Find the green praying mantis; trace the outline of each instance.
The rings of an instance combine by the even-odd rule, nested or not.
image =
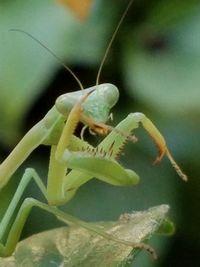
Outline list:
[[[37,207],[51,213],[61,220],[69,224],[76,224],[88,229],[104,237],[123,244],[134,247],[144,248],[155,256],[155,252],[151,247],[144,243],[136,244],[123,240],[117,238],[101,230],[97,227],[93,226],[59,210],[57,207],[66,203],[73,198],[80,186],[81,186],[94,177],[109,184],[117,186],[125,186],[136,185],[139,181],[139,176],[132,170],[124,168],[116,159],[127,141],[136,141],[132,131],[137,128],[141,124],[153,139],[159,149],[159,154],[155,162],[159,162],[165,154],[166,155],[179,175],[183,180],[187,180],[187,178],[175,161],[168,149],[164,138],[154,124],[143,113],[131,113],[115,127],[106,124],[113,106],[117,103],[119,96],[119,92],[116,86],[108,83],[102,84],[98,82],[100,73],[108,51],[116,33],[127,11],[123,15],[113,36],[101,64],[97,77],[97,81],[96,85],[85,90],[78,79],[68,67],[63,65],[74,76],[82,90],[64,94],[57,98],[55,104],[44,117],[44,118],[31,128],[5,160],[0,164],[0,188],[4,187],[21,164],[27,159],[34,149],[41,145],[46,145],[51,147],[47,185],[45,186],[38,174],[33,168],[26,169],[7,210],[0,224],[0,240],[2,240],[6,232],[13,215],[23,194],[29,182],[33,179],[44,196],[47,202],[46,204],[32,198],[26,198],[23,202],[13,223],[11,226],[5,243],[0,243],[0,256],[5,257],[12,254],[20,237],[23,227],[32,208]],[[83,139],[74,135],[74,131],[80,121],[94,133],[105,137],[98,146],[94,147]],[[131,0],[127,10],[132,2]],[[53,55],[52,51],[47,48]]]

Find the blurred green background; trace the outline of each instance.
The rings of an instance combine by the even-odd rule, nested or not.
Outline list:
[[[130,112],[141,111],[154,121],[165,137],[172,153],[189,177],[189,181],[185,183],[181,181],[165,158],[159,166],[151,166],[157,151],[142,128],[135,131],[140,141],[136,144],[127,144],[120,160],[124,165],[135,170],[141,176],[141,182],[138,186],[130,188],[115,187],[105,184],[94,179],[82,187],[72,201],[63,208],[67,212],[88,221],[115,220],[122,213],[134,210],[143,210],[155,205],[167,204],[171,206],[170,215],[176,226],[176,233],[172,238],[155,237],[150,241],[160,255],[158,261],[151,261],[146,253],[140,253],[134,266],[148,267],[153,266],[199,266],[200,236],[199,228],[200,222],[200,199],[199,164],[200,144],[199,137],[200,127],[198,118],[200,110],[200,1],[138,0],[133,3],[118,33],[100,77],[100,82],[110,82],[119,87],[120,99],[113,111],[114,117],[114,126]],[[50,54],[27,36],[8,30],[14,28],[25,30],[38,38],[49,47],[69,66],[73,69],[86,88],[94,84],[99,65],[112,34],[128,2],[120,0],[94,0],[88,17],[84,20],[79,20],[72,11],[53,0],[35,1],[20,0],[12,1],[0,0],[0,156],[2,161],[31,126],[45,115],[60,94],[79,89],[75,81]],[[35,151],[1,193],[0,197],[1,203],[0,212],[3,214],[26,166],[35,167],[46,182],[49,148],[41,147]],[[44,212],[33,210],[23,232],[23,238],[37,232],[61,225],[61,223]],[[29,187],[26,196],[42,198],[33,182]],[[88,136],[92,142],[100,142],[100,137],[92,137]]]

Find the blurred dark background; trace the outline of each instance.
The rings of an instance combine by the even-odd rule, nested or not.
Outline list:
[[[200,126],[198,117],[200,113],[200,1],[137,0],[132,5],[117,35],[101,74],[100,81],[114,83],[120,90],[120,99],[113,111],[115,125],[129,113],[137,111],[145,113],[158,127],[165,137],[172,153],[189,177],[189,182],[183,183],[165,158],[158,166],[151,166],[157,151],[143,129],[139,129],[135,132],[140,141],[136,144],[127,144],[120,160],[124,165],[135,170],[141,176],[141,184],[132,188],[113,187],[94,179],[82,187],[73,200],[62,208],[68,212],[87,221],[116,220],[121,213],[137,210],[142,210],[160,204],[170,204],[170,217],[176,225],[176,233],[171,237],[154,237],[151,242],[159,254],[159,259],[153,263],[145,252],[139,255],[134,266],[148,267],[153,266],[200,266],[199,254],[200,250],[200,234],[199,230],[200,220],[200,198],[199,163],[200,145],[199,138]],[[60,94],[79,89],[75,81],[50,54],[35,42],[26,36],[8,29],[16,28],[24,30],[38,38],[55,52],[78,76],[85,88],[94,85],[98,68],[112,34],[128,2],[120,0],[93,0],[87,16],[81,19],[69,7],[52,0],[38,1],[12,0],[4,1],[0,0],[0,155],[2,161],[32,125],[44,116]],[[0,195],[1,202],[0,211],[3,214],[26,166],[35,167],[46,182],[49,148],[41,147],[34,152],[29,159],[19,170]],[[35,233],[61,225],[61,223],[44,212],[33,210],[23,232],[23,238]],[[25,195],[43,199],[33,182]],[[100,137],[93,137],[90,142],[100,142]],[[87,138],[91,138],[88,133]]]

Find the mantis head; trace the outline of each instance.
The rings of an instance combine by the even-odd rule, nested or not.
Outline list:
[[[112,84],[106,83],[98,85],[86,89],[70,93],[68,93],[64,94],[57,98],[55,105],[57,109],[63,116],[67,116],[71,110],[73,106],[77,103],[83,95],[88,93],[91,92],[90,94],[82,105],[84,114],[85,115],[93,119],[94,121],[104,123],[108,120],[110,113],[111,108],[117,103],[119,96],[119,92],[117,88],[117,87]]]

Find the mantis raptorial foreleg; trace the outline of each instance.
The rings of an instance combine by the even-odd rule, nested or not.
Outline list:
[[[164,138],[159,131],[151,121],[142,113],[131,113],[121,122],[116,126],[113,130],[101,143],[96,149],[90,147],[80,152],[72,152],[68,150],[64,152],[64,157],[67,163],[70,168],[81,171],[81,173],[87,172],[92,174],[99,179],[108,183],[115,185],[133,185],[138,183],[139,179],[136,173],[129,170],[120,177],[120,170],[116,163],[115,168],[111,168],[114,163],[111,159],[113,159],[119,154],[119,149],[123,146],[124,142],[128,141],[132,131],[139,127],[139,123],[142,123],[143,126],[153,139],[157,146],[159,150],[159,154],[155,161],[155,163],[160,161],[165,154],[169,159],[175,169],[179,175],[183,180],[187,180],[187,177],[182,171],[171,155],[167,146]],[[66,184],[65,188],[69,191],[73,189],[73,186],[69,187],[69,184]],[[106,168],[96,168],[97,164],[103,164]],[[92,178],[88,176],[84,181],[83,176],[82,177],[82,183]],[[74,181],[72,176],[70,178],[70,182]],[[109,174],[110,169],[113,171]],[[102,173],[106,170],[106,174]],[[123,176],[123,180],[119,178]],[[75,186],[74,190],[78,189]],[[73,169],[72,174],[75,172]],[[125,139],[125,133],[127,134]],[[75,177],[76,175],[72,175]]]
[[[147,117],[142,113],[136,112],[138,113],[132,113],[133,119],[136,123],[141,123],[146,131],[147,131],[154,141],[157,146],[159,150],[159,154],[155,161],[154,160],[154,164],[160,161],[164,155],[166,155],[170,161],[173,167],[181,178],[185,181],[187,181],[187,177],[183,172],[172,156],[166,144],[166,142],[164,138],[160,132],[157,128],[148,117]]]

